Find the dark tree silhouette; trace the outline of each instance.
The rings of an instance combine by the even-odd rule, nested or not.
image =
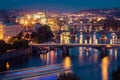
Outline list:
[[[13,45],[15,49],[21,48],[25,48],[28,47],[28,41],[26,40],[17,40],[13,42]]]
[[[10,44],[7,44],[4,40],[0,40],[0,52],[5,52],[9,49],[12,48]]]
[[[37,29],[37,32],[32,32],[31,37],[33,42],[42,43],[42,42],[46,42],[52,39],[53,35],[54,36],[50,28],[50,26],[46,25],[44,25],[40,27]]]
[[[58,76],[57,80],[80,80],[79,77],[78,78],[75,74],[71,73],[62,73]]]

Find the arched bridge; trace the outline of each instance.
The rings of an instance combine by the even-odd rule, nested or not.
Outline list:
[[[119,48],[120,46],[120,44],[85,44],[73,43],[67,44],[63,44],[57,43],[59,44],[53,43],[55,44],[46,43],[42,44],[30,43],[32,44],[28,44],[32,47],[39,47],[37,48],[43,47],[47,47],[52,48],[50,47],[58,48],[62,49],[62,50],[64,54],[62,55],[69,55],[69,48],[78,47],[90,47],[98,49],[101,51],[101,54],[106,54],[107,50],[107,49],[114,48]]]
[[[48,43],[41,44],[33,43],[28,44],[31,46],[38,47],[94,47],[92,48],[96,47],[94,48],[101,47],[112,48],[116,48],[120,47],[120,44],[81,44],[77,43],[63,44],[59,44],[61,43],[55,44],[57,43],[52,44]]]

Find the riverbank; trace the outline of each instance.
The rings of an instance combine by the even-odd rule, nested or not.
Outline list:
[[[30,48],[23,48],[21,49],[13,50],[5,52],[4,54],[0,55],[0,60],[3,60],[12,58],[23,55],[30,53],[31,53],[31,52]]]

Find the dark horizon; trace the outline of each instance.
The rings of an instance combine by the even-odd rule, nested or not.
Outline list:
[[[33,0],[35,1],[31,0],[23,0],[25,1],[21,0],[1,0],[0,5],[0,9],[29,9],[27,10],[36,9],[45,10],[59,12],[74,12],[87,9],[100,9],[109,8],[113,8],[120,7],[119,2],[120,4],[120,1],[118,0],[74,0],[76,1],[72,0],[66,0],[62,1],[58,0],[43,0],[45,1],[41,0]]]
[[[30,8],[31,9],[23,8],[12,8],[4,9],[0,9],[1,10],[19,10],[32,11],[47,11],[53,13],[72,13],[86,10],[93,10],[106,9],[120,9],[120,7],[112,7],[110,8],[92,8],[82,9],[71,11],[63,11],[57,10],[53,9],[55,10],[44,9],[40,9]]]

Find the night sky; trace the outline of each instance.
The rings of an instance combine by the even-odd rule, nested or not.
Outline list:
[[[0,0],[0,9],[34,9],[49,10],[54,11],[69,12],[76,11],[84,9],[97,8],[113,8],[120,7],[120,0]]]

